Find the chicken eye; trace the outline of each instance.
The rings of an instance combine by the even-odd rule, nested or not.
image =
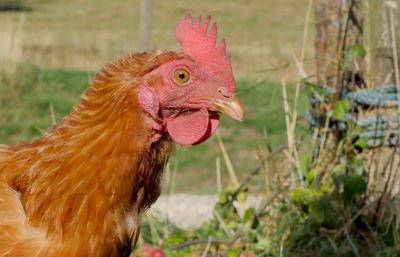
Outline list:
[[[173,77],[176,82],[181,85],[185,85],[188,82],[190,78],[190,74],[187,70],[183,69],[176,69],[174,72]]]

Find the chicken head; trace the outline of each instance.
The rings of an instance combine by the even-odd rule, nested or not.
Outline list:
[[[181,20],[176,29],[176,37],[183,49],[178,58],[164,63],[144,76],[138,95],[140,107],[152,118],[152,128],[158,132],[154,140],[167,131],[174,141],[182,145],[198,144],[209,138],[217,129],[219,122],[219,113],[223,113],[237,120],[242,120],[244,116],[244,109],[236,94],[236,87],[230,60],[226,53],[224,40],[216,47],[217,29],[215,22],[209,32],[210,15],[202,24],[200,16],[193,24],[193,18],[189,15]],[[160,55],[164,54],[161,50]]]

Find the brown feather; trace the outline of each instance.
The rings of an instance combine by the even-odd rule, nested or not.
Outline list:
[[[73,111],[42,137],[31,143],[25,143],[14,146],[0,146],[0,256],[58,256],[117,256],[120,249],[135,243],[137,238],[141,213],[155,201],[160,193],[159,183],[162,171],[170,155],[173,144],[168,134],[164,134],[161,139],[153,143],[149,140],[154,132],[149,125],[149,119],[139,106],[137,100],[136,89],[142,81],[143,76],[163,63],[183,56],[173,52],[131,55],[105,66],[96,76]],[[158,81],[155,86],[160,86],[160,79],[153,78]]]

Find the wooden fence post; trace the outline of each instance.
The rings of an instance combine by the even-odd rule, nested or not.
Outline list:
[[[398,84],[398,97],[400,92],[399,87],[399,70],[398,63],[400,59],[398,54],[400,49],[400,0],[369,0],[369,8],[368,12],[370,41],[369,47],[368,66],[368,79],[370,87],[375,87],[387,84]],[[384,221],[385,214],[390,212],[400,218],[400,200],[398,196],[400,193],[400,159],[399,146],[390,148],[383,147],[369,151],[367,157],[367,165],[366,167],[369,172],[369,192],[373,199],[376,199],[377,203],[374,209],[380,221]],[[393,108],[376,110],[377,113],[385,115],[391,123],[397,121],[391,121],[390,114],[397,111],[400,106],[394,106]],[[393,133],[389,131],[387,136]]]
[[[390,83],[399,85],[400,39],[400,0],[316,0],[315,7],[316,37],[315,41],[317,69],[317,80],[319,85],[334,87],[338,89],[346,83],[346,76],[356,76],[363,81],[363,86],[368,88],[377,87]],[[395,147],[380,147],[365,151],[365,168],[368,175],[368,194],[375,204],[372,211],[376,213],[381,220],[386,212],[395,210],[398,218],[400,218],[400,159],[399,146]],[[345,48],[356,44],[360,44],[367,49],[367,57],[358,59],[344,71],[342,65]],[[362,110],[358,115],[370,115],[370,111],[376,114],[388,115],[388,119],[392,113],[398,111],[399,105],[392,108],[374,108],[374,110]],[[347,82],[348,83],[354,82],[354,79]],[[388,136],[392,132],[388,131]]]
[[[320,85],[333,87],[337,87],[340,82],[339,80],[341,76],[340,71],[344,48],[350,46],[363,42],[363,33],[362,26],[363,22],[361,0],[316,0],[315,5],[315,12],[316,34],[315,42],[316,52],[317,76],[317,80]]]
[[[139,50],[142,52],[148,51],[150,46],[150,34],[151,30],[152,12],[152,0],[142,0],[141,3],[141,12],[140,25]]]

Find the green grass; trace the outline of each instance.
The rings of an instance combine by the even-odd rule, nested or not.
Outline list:
[[[72,106],[78,101],[80,95],[88,85],[93,73],[75,70],[53,69],[41,69],[33,65],[22,65],[15,82],[11,85],[3,81],[0,85],[1,94],[0,101],[0,143],[15,143],[19,141],[31,140],[38,137],[52,125],[52,109],[53,107],[55,120],[58,121],[71,110]],[[268,144],[274,146],[286,144],[286,130],[285,126],[281,85],[271,82],[263,82],[259,83],[243,80],[238,80],[238,94],[243,101],[248,115],[243,122],[236,122],[222,115],[219,132],[240,178],[257,165],[256,154],[257,147]],[[215,165],[217,156],[221,159],[221,165],[224,183],[229,182],[223,158],[215,136],[203,144],[197,146],[183,147],[178,146],[170,162],[170,170],[177,173],[173,176],[175,183],[174,191],[209,193],[216,191],[215,174]],[[301,115],[307,104],[307,95],[302,93],[300,98],[299,111]],[[294,87],[288,86],[289,96],[293,96]]]
[[[52,113],[51,108],[53,107],[56,120],[59,121],[71,108],[77,101],[80,95],[87,86],[91,74],[87,72],[63,70],[56,69],[52,70],[41,70],[35,66],[29,65],[23,65],[16,81],[14,85],[7,85],[5,81],[1,86],[4,92],[0,98],[1,103],[0,108],[1,112],[0,139],[1,143],[12,143],[29,140],[39,136],[52,125]]]

